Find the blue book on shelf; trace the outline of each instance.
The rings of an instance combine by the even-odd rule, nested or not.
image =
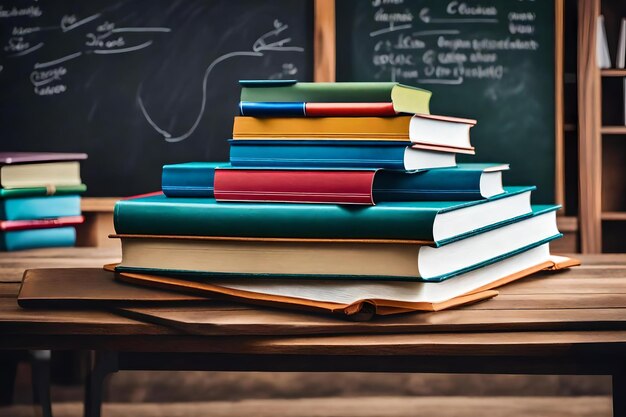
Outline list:
[[[381,168],[401,170],[423,170],[432,168],[451,167],[456,166],[456,159],[454,153],[417,149],[406,146],[406,141],[361,141],[321,140],[300,141],[278,140],[238,140],[230,140],[230,161],[232,166],[237,167],[304,168]]]
[[[25,230],[0,232],[0,250],[5,251],[12,251],[28,249],[51,247],[61,247],[74,246],[76,239],[76,233],[74,227],[60,227],[56,228],[33,229]]]
[[[53,196],[24,198],[4,199],[0,200],[0,220],[30,220],[73,216],[77,216],[81,214],[80,201],[80,196],[76,195]]]

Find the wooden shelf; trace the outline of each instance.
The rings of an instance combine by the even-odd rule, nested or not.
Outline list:
[[[81,212],[113,212],[114,204],[121,198],[109,197],[89,197],[81,199]]]
[[[600,71],[602,77],[626,77],[626,69],[604,69]]]
[[[557,218],[557,225],[560,232],[564,233],[569,232],[573,232],[573,233],[578,231],[578,218],[575,216],[562,216],[558,215]]]
[[[617,135],[626,134],[626,126],[602,126],[600,130],[602,134],[612,134]]]
[[[602,220],[619,221],[626,221],[626,212],[620,212],[615,211],[611,212],[603,212],[601,215]]]

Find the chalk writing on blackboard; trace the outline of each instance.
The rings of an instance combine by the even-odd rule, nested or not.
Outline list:
[[[153,44],[154,39],[140,39],[151,34],[168,33],[172,29],[165,27],[118,27],[115,21],[106,20],[107,11],[113,11],[116,5],[81,18],[75,14],[64,14],[56,24],[44,25],[45,15],[44,10],[38,5],[6,8],[0,4],[0,19],[8,21],[9,25],[15,21],[15,25],[11,27],[8,38],[2,47],[8,59],[15,59],[36,53],[46,47],[46,42],[50,42],[49,37],[45,41],[37,41],[33,39],[38,33],[56,31],[70,37],[69,33],[79,28],[86,29],[84,34],[83,49],[76,51],[70,51],[65,55],[58,58],[46,61],[37,61],[34,65],[29,77],[35,95],[41,97],[58,95],[68,91],[68,87],[64,80],[70,73],[69,67],[63,64],[73,60],[91,55],[104,55],[133,53],[149,47]],[[64,42],[64,37],[52,38],[54,42]],[[134,34],[131,40],[124,34]],[[31,19],[27,22],[23,21],[24,16]],[[57,45],[47,45],[55,50]]]
[[[287,37],[283,37],[282,33],[288,29],[289,26],[275,19],[273,29],[263,34],[255,40],[250,50],[229,52],[218,57],[209,64],[204,73],[201,85],[201,89],[202,97],[201,104],[194,122],[188,130],[178,135],[173,135],[159,126],[150,115],[141,97],[142,86],[139,87],[137,98],[138,104],[146,120],[155,131],[162,135],[165,141],[174,143],[182,141],[192,135],[200,123],[205,112],[207,101],[207,90],[209,82],[209,77],[214,68],[219,64],[235,57],[261,57],[268,52],[303,52],[305,48],[289,45],[291,38]],[[289,74],[295,74],[297,68],[292,64],[283,64],[283,71]],[[273,78],[280,78],[280,74],[275,74]],[[218,79],[212,82],[219,82]]]
[[[403,0],[370,0],[370,17],[374,30],[369,31],[369,37],[372,41],[371,62],[375,69],[375,78],[421,84],[448,84],[457,85],[472,79],[501,80],[506,74],[508,69],[498,55],[505,51],[517,52],[534,51],[540,48],[539,42],[534,39],[536,15],[531,1],[520,0],[517,4],[528,4],[528,10],[518,10],[501,14],[497,4],[481,5],[456,0],[438,3],[437,7],[426,5],[415,7],[415,1],[409,5]],[[506,24],[507,34],[490,35],[489,26]],[[463,30],[470,23],[473,33],[481,34],[468,36]]]

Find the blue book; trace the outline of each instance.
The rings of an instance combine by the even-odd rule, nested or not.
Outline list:
[[[432,168],[451,167],[456,166],[456,157],[454,153],[442,152],[411,148],[406,146],[406,141],[349,141],[333,140],[331,144],[322,140],[299,141],[279,140],[230,140],[230,164],[235,167],[306,168],[380,168],[402,170],[423,170]]]
[[[76,233],[74,227],[61,227],[55,228],[34,229],[13,231],[0,232],[0,250],[5,251],[10,251],[39,248],[52,247],[61,247],[74,246],[76,238]]]
[[[162,190],[167,197],[214,197],[219,201],[251,201],[256,196],[261,196],[258,200],[264,201],[351,204],[360,204],[352,199],[357,185],[364,196],[362,204],[372,204],[384,201],[426,201],[430,200],[467,201],[487,198],[504,192],[502,184],[502,171],[509,169],[506,164],[460,164],[456,167],[435,169],[419,172],[367,169],[342,170],[253,168],[233,167],[226,163],[200,162],[189,162],[180,164],[164,165],[162,173]],[[335,197],[331,202],[329,195]]]
[[[68,195],[66,196],[53,196],[24,198],[4,199],[0,200],[0,220],[30,220],[74,216],[81,215],[80,196],[76,195]]]

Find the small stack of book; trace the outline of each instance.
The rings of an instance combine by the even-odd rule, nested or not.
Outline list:
[[[347,314],[387,314],[415,310],[437,310],[493,296],[493,288],[542,269],[569,266],[576,262],[550,255],[549,242],[561,236],[556,226],[556,206],[531,206],[532,187],[503,187],[501,174],[509,168],[503,164],[455,164],[456,153],[474,153],[469,134],[474,120],[428,115],[431,92],[394,83],[314,83],[243,81],[239,116],[235,119],[229,164],[194,162],[163,167],[162,194],[120,201],[115,207],[115,229],[122,241],[123,261],[116,268],[119,279],[133,283],[207,293],[251,302]]]
[[[80,194],[86,190],[86,186],[81,182],[80,171],[80,160],[86,159],[86,154],[75,153],[1,152],[0,157],[0,250],[9,251],[47,247],[74,246],[76,239],[75,226],[83,222],[80,204]]]

